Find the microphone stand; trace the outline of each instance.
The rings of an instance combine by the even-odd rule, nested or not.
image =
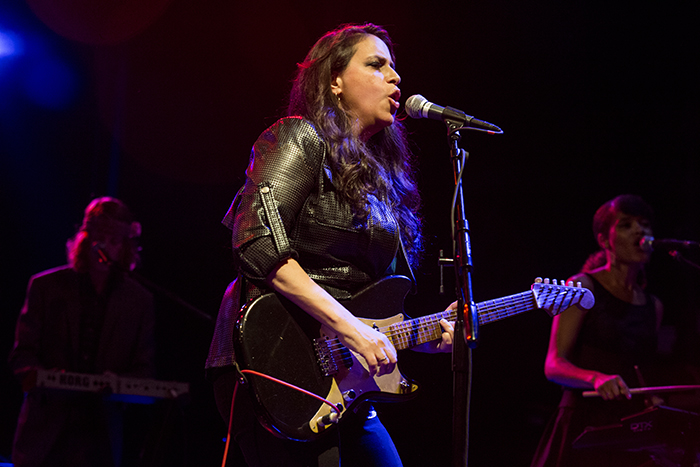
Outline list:
[[[673,251],[669,251],[669,255],[672,257],[676,260],[682,263],[692,267],[700,271],[700,265],[686,258],[677,250],[671,250]]]
[[[454,227],[452,232],[456,294],[458,302],[454,331],[454,338],[452,356],[453,384],[453,420],[452,459],[454,467],[462,467],[468,465],[469,413],[471,390],[471,350],[476,347],[478,340],[478,317],[476,307],[472,297],[471,279],[472,265],[468,223],[464,213],[464,198],[461,178],[467,153],[458,146],[461,137],[459,130],[464,127],[457,121],[445,119],[448,130],[448,137],[454,173],[455,190],[453,200],[453,217]]]
[[[110,259],[101,248],[95,248],[99,262],[104,263],[111,268],[115,268],[124,273],[147,288],[153,291],[161,294],[191,311],[196,316],[203,320],[213,324],[214,320],[211,316],[190,304],[172,292],[146,278],[135,271],[124,267],[121,264]]]

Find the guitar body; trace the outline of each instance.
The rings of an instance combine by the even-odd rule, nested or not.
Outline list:
[[[319,361],[318,345],[336,337],[329,329],[322,328],[318,322],[287,299],[276,293],[268,293],[247,304],[242,310],[234,332],[234,344],[237,361],[242,369],[253,370],[282,380],[330,400],[340,411],[340,418],[348,410],[355,410],[362,401],[384,402],[405,400],[415,394],[419,387],[402,376],[397,366],[393,373],[379,377],[370,376],[365,360],[358,355],[348,351],[331,377]],[[248,375],[247,379],[251,387],[257,416],[266,428],[279,437],[301,441],[309,441],[318,438],[328,425],[320,420],[332,412],[332,408],[316,399],[291,388],[255,375]],[[402,276],[390,276],[370,285],[342,304],[369,326],[383,327],[403,320],[403,300],[411,286],[410,280]]]
[[[233,339],[237,362],[242,370],[255,371],[293,385],[325,399],[338,409],[338,413],[328,404],[298,390],[253,374],[247,378],[254,401],[254,407],[259,420],[270,432],[282,438],[301,441],[315,440],[349,410],[356,410],[362,401],[383,402],[398,402],[414,396],[419,387],[404,377],[397,367],[391,374],[375,377],[370,376],[367,363],[362,357],[343,346],[337,336],[283,296],[269,292],[243,307],[235,327]],[[442,338],[440,320],[455,321],[457,310],[449,310],[404,321],[403,301],[411,286],[410,280],[403,276],[389,276],[366,287],[347,301],[342,301],[343,305],[364,323],[387,336],[398,351]],[[475,304],[480,325],[535,309],[543,309],[553,316],[574,305],[589,310],[595,301],[591,292],[578,286],[553,283],[538,278],[529,291]]]

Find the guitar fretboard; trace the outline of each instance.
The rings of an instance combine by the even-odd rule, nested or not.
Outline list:
[[[442,328],[439,323],[440,319],[452,320],[456,318],[456,311],[445,311],[397,323],[378,329],[387,336],[398,351],[406,349],[441,338]],[[485,324],[496,321],[537,308],[537,304],[532,292],[528,291],[476,304],[479,324]]]

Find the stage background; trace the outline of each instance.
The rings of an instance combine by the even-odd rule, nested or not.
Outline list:
[[[81,220],[83,207],[95,196],[113,195],[126,201],[143,225],[141,274],[214,318],[225,286],[233,279],[228,231],[219,223],[241,183],[252,142],[283,113],[295,67],[318,37],[341,23],[370,21],[386,26],[395,41],[403,100],[418,92],[436,104],[452,106],[504,128],[503,136],[464,131],[461,146],[470,152],[464,177],[466,214],[471,227],[474,296],[477,302],[525,291],[537,276],[563,279],[576,272],[596,246],[589,227],[597,206],[620,193],[638,193],[657,209],[656,237],[700,240],[698,43],[697,10],[688,3],[575,1],[405,2],[267,2],[162,0],[150,2],[56,2],[9,0],[0,4],[0,182],[3,246],[0,250],[0,356],[4,359],[12,345],[14,326],[30,275],[65,262],[64,245]],[[474,350],[470,458],[471,466],[527,466],[560,390],[546,381],[542,371],[551,318],[536,311],[482,327],[480,345]],[[133,407],[129,457],[134,465],[211,466],[220,464],[226,427],[217,415],[203,368],[213,326],[176,302],[158,294],[159,378],[190,382],[193,391],[188,405]],[[449,355],[429,356],[409,352],[400,357],[403,372],[422,383],[423,392],[414,402],[378,408],[407,466],[450,465],[452,373]],[[426,255],[418,276],[420,293],[406,302],[412,316],[439,311],[454,298],[451,272],[446,270],[446,296],[439,296],[438,251],[451,251],[449,209],[453,178],[443,123],[406,118],[419,167],[419,183],[424,196]],[[693,369],[698,367],[698,272],[656,252],[650,267],[650,289],[666,303],[663,346],[669,361],[668,384],[694,382]],[[22,393],[4,365],[0,369],[0,458],[8,459]],[[700,405],[693,396],[677,402],[690,410]],[[243,465],[234,451],[230,465]]]

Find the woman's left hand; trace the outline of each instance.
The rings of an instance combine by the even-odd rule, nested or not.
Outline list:
[[[435,340],[415,347],[413,350],[428,353],[452,353],[452,346],[454,339],[454,322],[450,322],[444,319],[440,320],[440,324],[443,330],[442,335],[440,340]],[[449,310],[456,310],[457,304],[457,300],[447,307],[446,311]]]

